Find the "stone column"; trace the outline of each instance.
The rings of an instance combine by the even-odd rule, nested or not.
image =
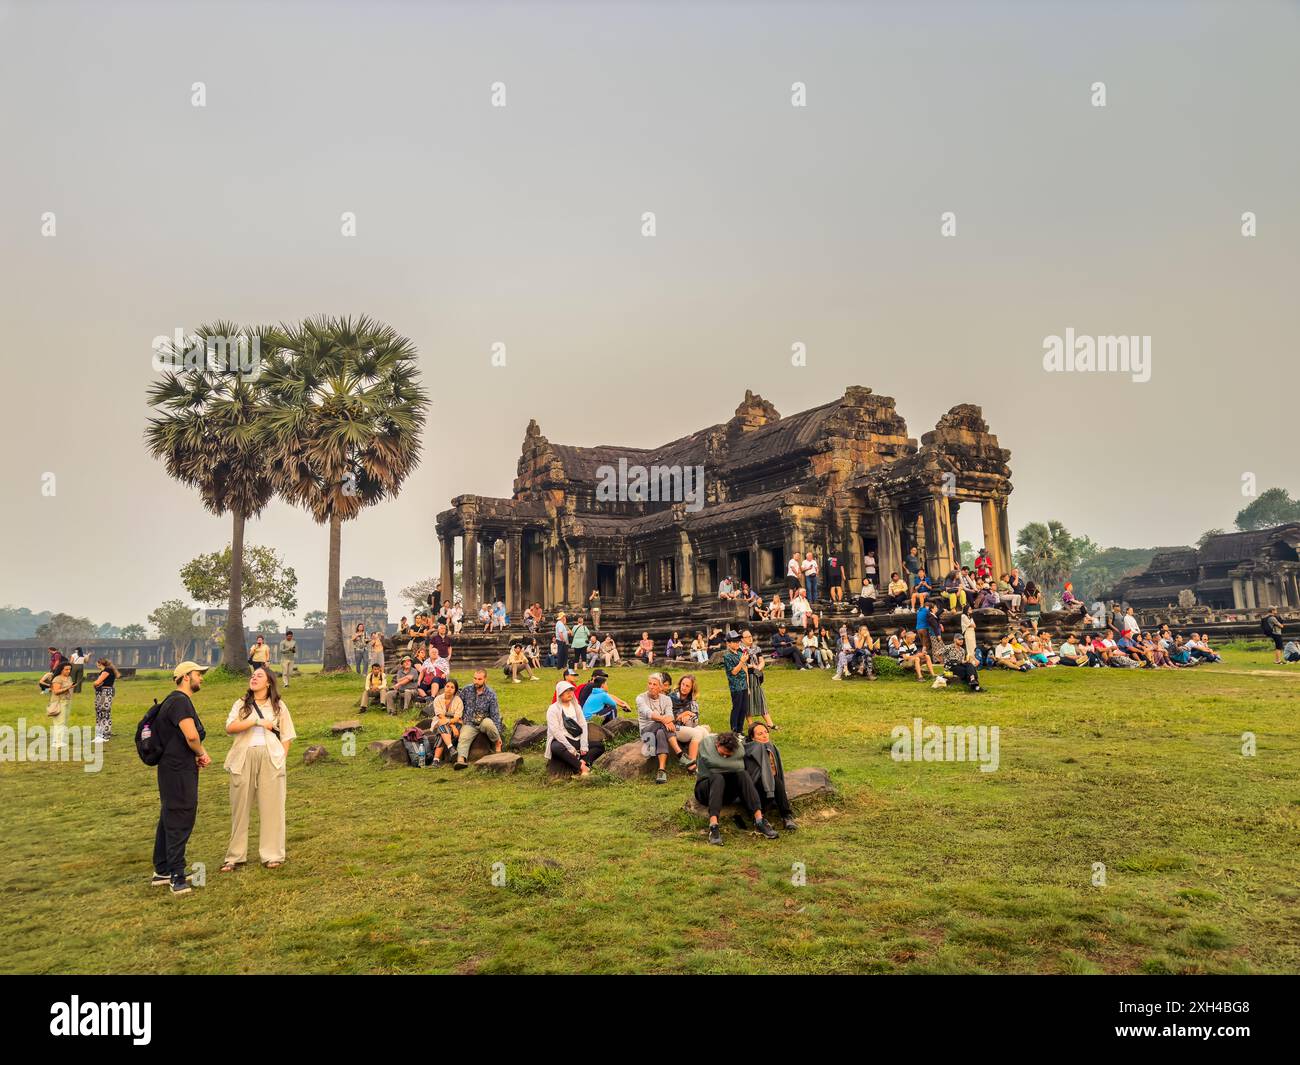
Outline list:
[[[489,604],[495,601],[496,566],[495,551],[496,533],[485,532],[482,545],[482,556],[480,568],[480,601]]]
[[[512,616],[522,608],[522,579],[521,575],[522,533],[518,531],[509,531],[505,539],[505,566],[506,572],[505,595],[505,603],[507,614]]]
[[[477,529],[468,526],[463,533],[462,564],[462,603],[468,625],[479,606],[479,579]]]
[[[579,613],[585,612],[587,595],[586,584],[586,553],[569,550],[567,556],[569,565],[567,570],[568,586],[568,599],[577,609]]]
[[[1244,586],[1244,581],[1240,578],[1232,578],[1233,600],[1233,609],[1246,609],[1246,600]]]
[[[1257,605],[1255,585],[1253,578],[1244,579],[1245,603],[1245,608],[1249,610],[1256,609]]]
[[[890,505],[881,506],[878,517],[877,554],[878,582],[881,590],[887,587],[892,572],[903,572],[903,560],[900,517],[897,507]]]
[[[997,501],[991,499],[981,500],[981,510],[984,544],[988,551],[993,569],[995,578],[1000,578],[1007,570],[1006,561],[1002,555],[1002,541],[999,525],[1000,518]]]
[[[924,502],[922,512],[926,542],[924,562],[927,573],[932,582],[943,579],[952,568],[952,558],[950,516],[947,498],[936,492]]]
[[[454,540],[452,536],[445,535],[440,538],[441,552],[439,586],[442,603],[448,604],[452,603],[454,590],[453,586],[454,570]]]
[[[843,555],[840,560],[847,586],[845,590],[846,598],[851,599],[860,588],[865,564],[863,545],[860,538],[860,516],[857,511],[849,511],[846,524],[845,542],[842,546]]]
[[[1007,513],[1007,504],[1004,497],[997,502],[997,515],[998,535],[1001,548],[1001,555],[1003,572],[1009,572],[1013,564],[1013,555]]]
[[[684,530],[679,532],[678,566],[679,570],[678,578],[679,592],[684,602],[693,602],[696,592],[695,567],[695,559],[688,535]]]

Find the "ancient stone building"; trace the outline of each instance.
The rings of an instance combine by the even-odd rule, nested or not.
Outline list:
[[[340,595],[340,611],[344,633],[350,635],[357,623],[364,623],[367,631],[387,632],[388,623],[388,608],[384,586],[380,580],[351,575],[345,582]]]
[[[1262,530],[1222,534],[1210,537],[1200,549],[1190,548],[1157,553],[1143,573],[1124,579],[1115,587],[1112,598],[1131,604],[1137,610],[1160,610],[1177,604],[1180,590],[1192,590],[1198,605],[1216,609],[1263,610],[1273,606],[1300,609],[1300,523],[1289,523]]]
[[[979,510],[982,538],[1000,571],[1012,564],[1005,505],[1010,491],[1008,451],[1000,447],[975,405],[956,405],[917,444],[890,399],[854,385],[832,402],[782,418],[772,404],[748,392],[729,420],[652,449],[553,444],[534,421],[527,426],[511,499],[461,495],[437,517],[442,595],[449,596],[458,539],[463,563],[462,594],[469,611],[486,599],[502,598],[512,612],[536,600],[548,607],[585,604],[592,589],[599,589],[605,607],[627,615],[713,599],[721,577],[730,575],[768,593],[780,587],[791,552],[812,550],[821,564],[830,553],[841,558],[854,588],[861,581],[865,551],[874,548],[883,576],[901,568],[908,548],[919,546],[929,572],[947,574],[958,554],[957,510],[964,502]]]

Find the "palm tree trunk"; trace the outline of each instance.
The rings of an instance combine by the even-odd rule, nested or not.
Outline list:
[[[244,550],[244,536],[245,516],[235,511],[233,518],[228,610],[224,633],[224,643],[222,661],[224,669],[243,674],[248,672],[247,660],[248,656],[242,617],[242,569]]]
[[[342,630],[340,596],[341,542],[341,519],[338,514],[332,514],[330,520],[329,564],[327,599],[327,614],[323,638],[323,672],[346,670],[350,667]]]

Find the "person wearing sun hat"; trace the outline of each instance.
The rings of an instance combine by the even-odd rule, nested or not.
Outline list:
[[[191,890],[185,872],[185,850],[196,820],[198,796],[198,770],[212,763],[203,745],[206,733],[194,707],[193,697],[201,688],[203,675],[209,668],[188,660],[178,664],[173,671],[175,688],[159,705],[153,724],[163,754],[156,767],[161,810],[155,834],[153,885],[169,884],[173,895],[185,894]]]

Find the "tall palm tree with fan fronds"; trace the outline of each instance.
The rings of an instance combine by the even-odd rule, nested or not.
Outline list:
[[[304,507],[318,523],[329,525],[328,589],[324,638],[324,670],[348,669],[340,611],[341,523],[356,517],[364,508],[394,494],[418,464],[428,397],[421,385],[416,346],[386,324],[369,318],[339,318],[320,316],[283,329],[284,341],[266,364],[261,381],[270,406],[261,423],[264,445],[273,459],[277,488],[286,500]]]
[[[184,343],[189,351],[170,341],[158,351],[163,375],[148,389],[148,403],[159,413],[149,419],[144,437],[149,452],[164,463],[169,475],[198,491],[205,507],[215,515],[232,515],[230,588],[221,663],[228,669],[240,673],[248,670],[242,613],[243,546],[246,521],[257,516],[275,494],[275,481],[260,442],[259,419],[265,409],[257,374],[242,372],[238,360],[230,356],[234,345],[243,344],[246,352],[258,351],[263,359],[280,343],[277,333],[265,327],[249,329],[223,320],[200,326]],[[203,349],[196,359],[191,352],[197,343]]]

